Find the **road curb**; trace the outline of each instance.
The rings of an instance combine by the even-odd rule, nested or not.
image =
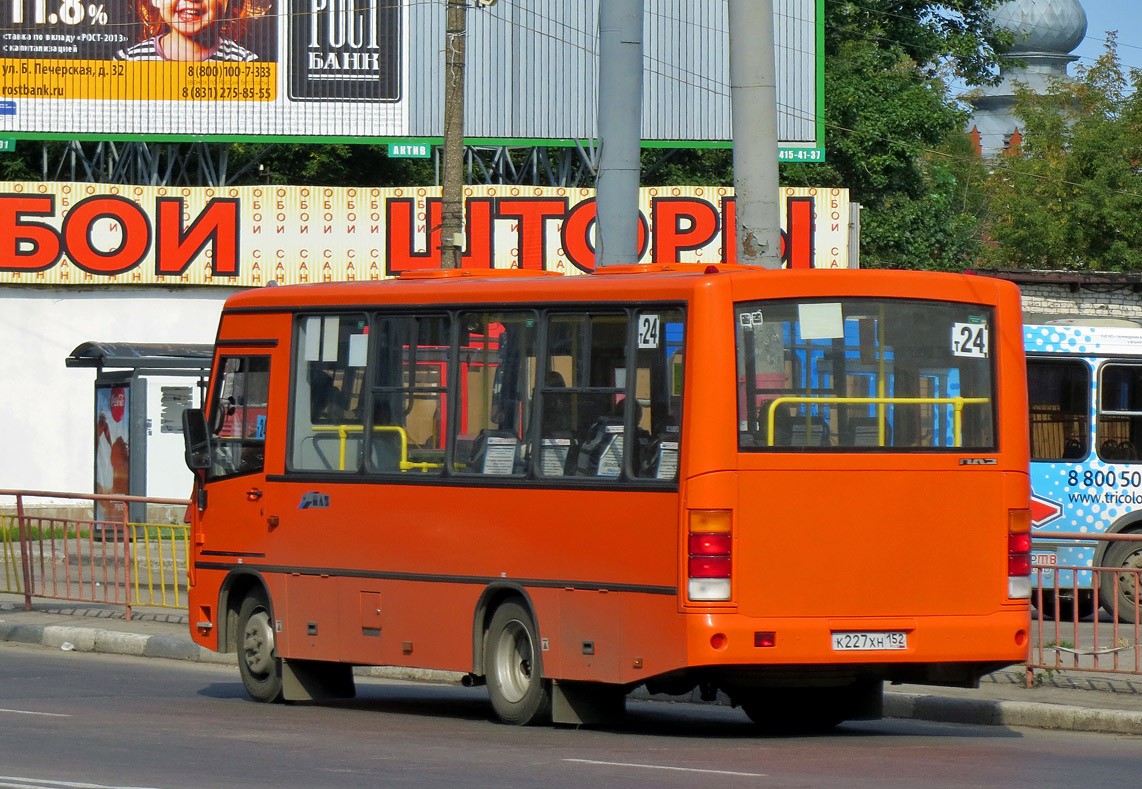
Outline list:
[[[885,695],[884,717],[913,719],[966,724],[1015,726],[1072,731],[1142,735],[1142,712],[1100,709],[1045,703],[954,698],[888,691]]]
[[[153,635],[147,639],[141,654],[145,657],[222,664],[236,664],[236,659],[233,655],[217,653],[200,646],[188,638],[163,635]]]
[[[199,646],[188,638],[165,635],[148,635],[87,627],[19,624],[0,624],[0,640],[33,644],[53,648],[74,650],[80,652],[90,652],[224,664],[235,664],[233,655],[218,654]]]

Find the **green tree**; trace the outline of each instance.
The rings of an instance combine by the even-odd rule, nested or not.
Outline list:
[[[434,171],[430,160],[388,158],[386,146],[372,145],[235,143],[231,149],[229,166],[232,172],[246,171],[237,184],[269,183],[298,185],[374,187],[428,185],[434,183]],[[245,167],[255,162],[261,167]]]
[[[947,83],[953,79],[972,85],[991,80],[1003,40],[992,28],[988,11],[1003,0],[825,0],[825,136],[827,163],[782,165],[783,184],[850,188],[852,199],[862,205],[862,262],[867,266],[958,269],[975,256],[978,234],[968,185],[977,180],[962,133],[968,115],[951,96]],[[235,144],[230,154],[228,171],[243,174],[238,183],[377,186],[433,184],[437,180],[430,161],[388,159],[382,147],[367,145],[280,144],[271,147],[251,142]],[[730,185],[733,179],[732,151],[723,149],[663,151],[658,149],[644,151],[645,184]],[[33,160],[14,166],[18,172],[35,172]]]
[[[0,153],[0,181],[42,181],[42,144],[38,141],[21,139],[16,141],[13,149],[5,153]],[[58,144],[47,143],[58,149]]]
[[[849,187],[852,200],[863,205],[861,236],[862,266],[959,270],[970,263],[978,247],[976,223],[964,191],[965,179],[971,179],[971,155],[962,131],[969,115],[952,97],[948,84],[952,78],[971,85],[994,81],[994,67],[999,61],[998,49],[1010,43],[1010,37],[996,33],[988,13],[997,0],[950,0],[944,3],[921,0],[865,0],[826,3],[825,131],[826,164],[789,164],[782,167],[783,184]]]
[[[1114,37],[1110,35],[1104,53],[1092,68],[1078,68],[1073,80],[1058,80],[1041,96],[1026,90],[1017,93],[1016,114],[1020,118],[1021,146],[1017,153],[999,159],[987,187],[988,203],[984,226],[987,242],[981,258],[985,265],[1020,268],[1125,271],[1142,270],[1142,162],[1142,70],[1122,70]]]

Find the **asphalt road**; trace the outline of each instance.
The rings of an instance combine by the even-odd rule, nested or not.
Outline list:
[[[625,724],[601,730],[544,727],[523,729],[495,723],[483,689],[358,679],[359,698],[336,704],[259,705],[247,700],[233,667],[72,652],[0,642],[0,786],[54,787],[70,782],[120,787],[313,787],[426,785],[579,787],[586,786],[778,786],[913,787],[1126,785],[1134,782],[1142,752],[1142,738],[898,720],[845,724],[827,737],[761,738],[739,710],[701,705],[630,701]]]

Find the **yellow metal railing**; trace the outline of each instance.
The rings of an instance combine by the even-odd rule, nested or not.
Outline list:
[[[784,404],[872,405],[952,405],[954,410],[953,421],[953,446],[960,446],[962,442],[962,411],[965,404],[987,404],[991,399],[984,397],[864,397],[814,396],[783,396],[768,402],[766,417],[769,447],[775,445],[775,424],[777,407]],[[884,447],[885,437],[885,415],[881,412],[878,421],[878,444]]]
[[[118,519],[94,520],[82,513],[60,516],[40,514],[24,505],[31,498],[97,501],[118,504],[123,512],[131,502],[168,506],[187,507],[188,500],[61,492],[0,490],[0,495],[15,497],[16,513],[0,515],[0,562],[3,566],[0,592],[23,595],[26,608],[30,611],[33,597],[124,606],[128,620],[134,605],[181,609],[186,608],[187,557],[189,545],[189,526],[182,523],[126,523]]]
[[[189,524],[180,524],[127,523],[127,529],[133,546],[129,558],[132,565],[131,584],[131,597],[133,604],[158,607],[186,608],[184,592],[187,565],[186,560],[189,550]]]
[[[32,558],[33,596],[100,602],[125,601],[129,604],[168,608],[185,608],[186,555],[189,544],[189,527],[185,524],[127,523],[125,529],[130,544],[118,550],[107,548],[101,539],[91,539],[92,522],[63,519],[31,519],[32,523],[26,544]],[[23,556],[16,515],[0,515],[0,593],[25,594]],[[42,560],[52,563],[49,577],[45,578],[39,566]],[[124,586],[120,594],[107,585]],[[130,573],[123,573],[123,562],[130,565]],[[95,583],[104,588],[96,594]]]
[[[0,559],[4,567],[3,584],[0,588],[0,592],[23,594],[22,568],[19,551],[18,519],[13,515],[0,515]]]
[[[442,468],[442,464],[427,462],[414,462],[408,460],[408,451],[409,441],[407,431],[401,426],[373,426],[373,433],[393,432],[399,435],[401,448],[399,464],[399,471],[420,470],[426,472],[432,469]],[[347,442],[349,434],[363,433],[364,429],[363,425],[337,425],[333,426],[313,426],[312,430],[316,433],[336,433],[339,438],[339,470],[345,470],[346,466]]]

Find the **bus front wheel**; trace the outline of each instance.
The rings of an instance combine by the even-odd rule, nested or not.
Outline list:
[[[238,623],[239,633],[238,656],[239,669],[245,689],[251,698],[260,702],[275,703],[283,701],[282,667],[280,658],[276,655],[274,632],[267,603],[261,595],[253,594],[244,600],[240,609]]]
[[[549,722],[551,713],[551,684],[542,677],[538,645],[537,629],[527,608],[515,601],[508,601],[498,607],[491,620],[485,642],[485,668],[488,691],[494,711],[501,721],[515,725],[527,725]]]
[[[1107,551],[1102,562],[1103,566],[1122,570],[1118,572],[1102,571],[1100,581],[1100,595],[1109,613],[1114,614],[1116,608],[1119,622],[1134,623],[1136,618],[1136,602],[1138,595],[1138,585],[1142,585],[1142,580],[1138,571],[1142,569],[1142,542],[1114,542]],[[1115,582],[1117,577],[1117,589]]]

